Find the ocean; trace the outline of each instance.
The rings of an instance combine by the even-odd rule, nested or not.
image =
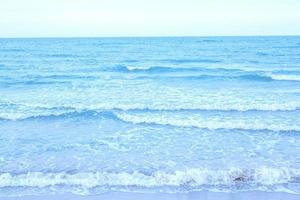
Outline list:
[[[200,37],[114,38],[56,38],[0,39],[0,197],[52,194],[96,195],[114,191],[120,192],[165,193],[186,193],[201,191],[236,193],[254,191],[293,193],[300,195],[300,37]]]

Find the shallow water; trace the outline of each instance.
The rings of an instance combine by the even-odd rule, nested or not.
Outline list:
[[[265,191],[276,191],[300,194],[300,37],[192,37],[190,38],[116,38],[32,39],[0,39],[0,196],[32,194],[68,193],[83,194],[97,194],[109,191],[178,192],[188,192],[201,190],[235,192],[260,190]]]

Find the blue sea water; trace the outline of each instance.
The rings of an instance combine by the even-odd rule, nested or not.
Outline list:
[[[238,192],[245,191],[277,191],[300,194],[300,37],[176,37],[172,38],[108,38],[0,39],[0,196],[71,193],[86,195],[115,191],[168,192],[176,193],[207,190],[212,191]]]

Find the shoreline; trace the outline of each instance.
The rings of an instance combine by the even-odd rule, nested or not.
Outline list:
[[[46,195],[40,195],[34,196],[32,195],[16,197],[0,197],[0,200],[61,200],[99,200],[97,199],[106,200],[135,200],[133,199],[142,200],[200,200],[198,199],[205,200],[254,200],[252,199],[259,200],[300,200],[300,194],[292,194],[281,192],[262,192],[258,191],[248,192],[233,193],[215,192],[201,191],[203,192],[179,193],[174,194],[160,193],[145,193],[123,192],[110,192],[98,195],[83,196],[70,194]]]

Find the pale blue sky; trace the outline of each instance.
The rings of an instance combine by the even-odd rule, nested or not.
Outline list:
[[[0,0],[0,37],[30,37],[83,36],[194,36],[219,35],[300,35],[300,0]]]

